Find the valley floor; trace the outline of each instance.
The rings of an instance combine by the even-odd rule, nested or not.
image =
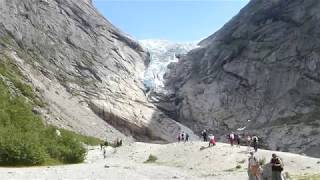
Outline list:
[[[85,163],[65,166],[56,166],[24,168],[0,168],[0,179],[103,179],[118,180],[171,179],[202,179],[225,180],[247,180],[247,162],[248,156],[247,147],[232,147],[227,144],[218,143],[217,146],[199,150],[202,146],[207,147],[207,143],[201,142],[176,143],[163,145],[140,143],[136,143],[128,144],[116,149],[108,147],[105,160],[99,146],[90,148]],[[282,152],[276,152],[283,160],[285,164],[285,170],[290,176],[308,174],[320,173],[320,159]],[[273,151],[259,150],[256,156],[260,159],[265,158],[267,163],[269,160]],[[144,163],[152,153],[158,159],[154,162],[148,163]]]

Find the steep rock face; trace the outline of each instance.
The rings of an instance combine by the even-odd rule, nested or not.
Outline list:
[[[209,128],[221,133],[245,127],[246,131],[259,134],[270,148],[296,152],[303,152],[307,154],[320,157],[320,73],[320,36],[319,32],[320,24],[320,1],[316,0],[301,1],[297,0],[251,0],[245,8],[219,31],[201,42],[199,48],[190,52],[187,56],[183,58],[176,64],[171,65],[170,72],[165,75],[167,88],[176,93],[177,112],[179,121],[198,132],[205,128]]]
[[[180,130],[180,125],[163,115],[151,104],[147,102],[143,89],[142,76],[149,57],[139,44],[121,32],[100,15],[92,5],[90,0],[0,0],[0,43],[1,53],[4,54],[16,64],[26,79],[34,88],[47,105],[44,109],[39,107],[37,111],[41,113],[48,123],[67,128],[89,135],[111,138],[121,137],[131,135],[139,139],[159,139],[172,140],[173,134]]]

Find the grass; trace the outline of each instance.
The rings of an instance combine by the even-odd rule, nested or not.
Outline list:
[[[151,154],[150,154],[147,160],[143,162],[146,163],[154,163],[159,159],[157,157]]]
[[[32,88],[32,87],[22,81],[23,77],[18,68],[15,64],[13,64],[8,56],[3,54],[0,54],[0,74],[8,79],[14,86],[16,88],[20,91],[22,95],[26,97],[31,101],[33,105],[36,105],[41,107],[45,107],[46,104],[40,99],[37,97]]]
[[[82,135],[68,130],[62,129],[58,129],[60,130],[62,134],[69,134],[67,135],[72,136],[77,140],[85,144],[92,146],[97,146],[104,142],[100,139],[94,137]]]
[[[47,165],[78,163],[83,162],[86,154],[86,150],[83,144],[96,145],[100,144],[102,141],[98,139],[77,134],[68,130],[58,129],[52,126],[45,126],[43,123],[41,118],[32,112],[32,107],[43,103],[36,96],[32,88],[22,81],[23,78],[18,69],[14,64],[11,63],[9,58],[0,54],[0,75],[6,78],[6,82],[8,81],[12,83],[13,87],[9,86],[0,78],[0,166],[24,166]],[[12,90],[19,90],[21,94],[17,93],[11,94]],[[56,134],[57,129],[61,132],[60,136]]]

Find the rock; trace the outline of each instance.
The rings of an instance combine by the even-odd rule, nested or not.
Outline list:
[[[320,37],[317,30],[320,25],[319,16],[320,1],[314,0],[304,1],[294,0],[290,1],[284,0],[271,1],[267,0],[251,0],[246,7],[220,30],[198,44],[202,47],[191,51],[176,63],[170,65],[169,72],[165,74],[167,91],[174,91],[176,107],[174,114],[178,121],[191,128],[198,133],[203,129],[211,129],[218,134],[223,134],[246,126],[246,131],[260,136],[264,146],[271,149],[279,148],[284,151],[288,151],[320,157],[320,145],[320,133],[313,133],[315,129],[319,129],[320,109],[319,97],[320,81],[320,57],[319,47]]]
[[[41,114],[41,110],[37,108],[32,108],[32,112],[35,114],[40,115]]]

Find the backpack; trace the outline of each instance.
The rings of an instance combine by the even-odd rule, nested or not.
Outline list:
[[[273,161],[273,163],[278,164],[280,164],[280,166],[276,166],[272,167],[273,170],[282,171],[284,170],[284,167],[282,166],[284,166],[282,161],[281,158],[277,157],[272,159]]]

